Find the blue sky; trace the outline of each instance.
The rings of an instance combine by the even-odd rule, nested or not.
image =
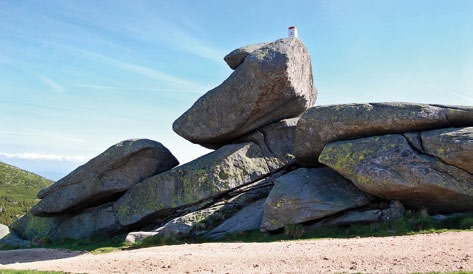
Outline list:
[[[390,1],[378,0],[262,1],[198,1],[190,0],[168,1],[94,1],[64,1],[60,0],[22,1],[0,0],[0,161],[15,165],[55,180],[60,178],[117,142],[130,138],[149,138],[163,143],[183,164],[209,151],[184,139],[172,132],[172,123],[202,95],[225,80],[232,72],[222,59],[227,53],[238,47],[259,42],[270,42],[287,36],[287,28],[292,25],[298,26],[299,34],[311,54],[315,86],[320,90],[316,105],[364,102],[396,101],[461,105],[473,105],[473,1],[403,0]]]

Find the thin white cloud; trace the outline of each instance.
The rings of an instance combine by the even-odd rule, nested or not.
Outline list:
[[[71,48],[67,48],[72,51],[79,52],[84,55],[92,59],[115,67],[124,70],[149,78],[154,80],[163,81],[172,86],[176,87],[176,91],[181,91],[200,93],[209,89],[209,86],[203,85],[174,76],[152,68],[123,61],[118,59],[94,52],[76,48]]]
[[[452,94],[454,94],[454,95],[465,100],[470,101],[468,102],[473,102],[473,97],[471,97],[465,96],[459,93],[456,92]]]
[[[51,89],[53,91],[57,93],[64,93],[66,90],[62,85],[51,79],[45,76],[25,68],[21,67],[17,67],[17,68],[22,70],[33,76],[38,79],[45,85]]]
[[[85,162],[91,159],[91,157],[85,156],[77,156],[79,155],[73,156],[60,155],[48,154],[26,153],[6,153],[0,152],[0,157],[11,158],[29,160],[44,160],[51,161],[72,162]]]
[[[46,77],[36,74],[34,75],[39,79],[46,85],[50,87],[54,92],[59,93],[63,93],[65,92],[65,88],[61,85],[58,83]]]
[[[107,89],[115,89],[119,87],[111,86],[99,85],[83,84],[76,84],[76,86],[88,88],[93,89],[102,89],[100,90]]]

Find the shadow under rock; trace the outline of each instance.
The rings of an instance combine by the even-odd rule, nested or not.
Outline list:
[[[22,263],[53,260],[61,259],[78,256],[87,252],[83,251],[75,251],[60,249],[33,248],[35,249],[20,249],[0,251],[0,265],[5,265],[18,263]]]

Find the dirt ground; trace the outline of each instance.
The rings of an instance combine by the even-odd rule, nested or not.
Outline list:
[[[6,251],[0,251],[0,269],[14,269],[54,270],[72,273],[361,273],[387,273],[440,272],[466,270],[473,271],[473,231],[466,231],[407,236],[372,238],[337,239],[291,241],[264,243],[212,243],[154,247],[95,255],[83,252],[47,249],[30,249]]]

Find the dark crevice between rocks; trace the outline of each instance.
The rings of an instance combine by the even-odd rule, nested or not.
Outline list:
[[[264,131],[260,131],[263,137],[263,141],[265,146],[267,149],[271,154],[271,155],[275,156],[275,153],[274,152],[268,144],[269,143],[268,140],[267,133],[266,135]]]
[[[334,220],[343,216],[349,213],[358,211],[359,212],[363,212],[371,210],[384,210],[390,208],[390,201],[385,199],[373,196],[373,200],[369,204],[357,207],[354,207],[343,210],[333,214],[316,219],[303,222],[300,224],[309,229],[321,228],[326,226],[330,226],[330,221]],[[271,233],[275,233],[275,234],[283,232],[284,228],[278,229],[280,230],[271,231]],[[382,220],[377,220],[380,221]]]
[[[59,212],[53,213],[49,213],[35,214],[35,216],[41,217],[45,217],[68,216],[74,216],[79,214],[86,210],[100,206],[108,203],[112,203],[118,200],[126,191],[120,191],[122,192],[110,193],[105,193],[98,194],[94,196],[90,196],[86,201],[83,201],[74,206],[68,208]]]
[[[412,139],[408,138],[405,134],[409,134],[407,133],[403,134],[403,136],[406,140],[410,147],[419,154],[429,157],[436,160],[442,164],[450,167],[459,169],[470,175],[473,175],[473,173],[470,172],[460,167],[451,164],[446,162],[442,159],[441,158],[431,154],[427,153],[424,147],[423,142],[421,135],[422,132],[413,132],[415,133],[410,133],[412,137],[414,135],[412,134],[417,134],[416,139],[417,142],[418,140],[418,145],[412,143]],[[434,167],[435,170],[442,173],[446,173],[448,174],[449,173],[444,170],[438,169]],[[419,145],[420,147],[422,149],[419,149]]]
[[[403,133],[402,135],[406,140],[410,147],[415,151],[421,154],[425,154],[425,151],[420,133],[421,132],[406,132],[408,133]],[[415,139],[415,140],[413,139],[414,137]]]

